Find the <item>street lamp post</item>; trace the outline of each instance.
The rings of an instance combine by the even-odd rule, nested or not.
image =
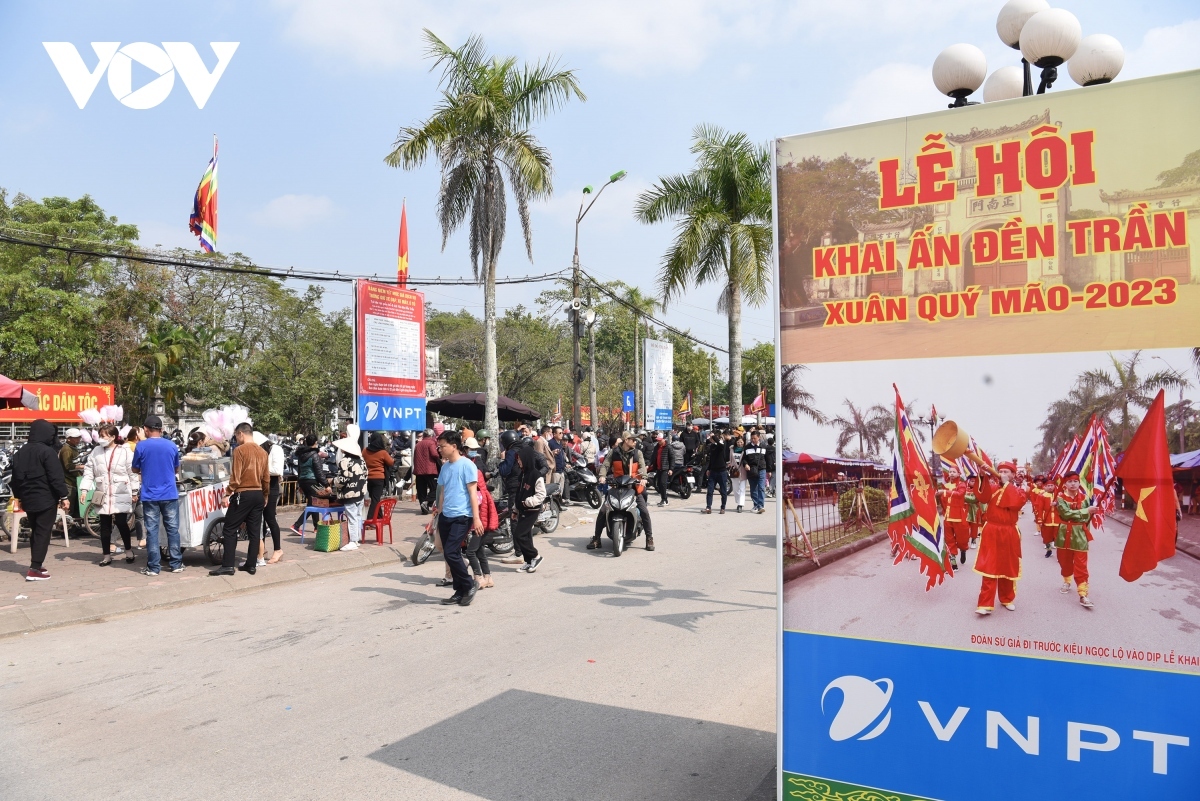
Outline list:
[[[1022,53],[1022,67],[1003,66],[987,77],[985,56],[978,48],[968,44],[955,44],[943,50],[933,64],[933,80],[940,92],[956,99],[951,108],[974,104],[965,99],[982,86],[984,102],[992,102],[1035,94],[1031,71],[1035,65],[1041,72],[1036,94],[1044,94],[1058,78],[1057,68],[1066,62],[1071,79],[1083,87],[1111,82],[1121,70],[1124,58],[1123,49],[1115,38],[1100,33],[1083,38],[1079,20],[1067,10],[1050,8],[1046,0],[1009,0],[999,11],[996,26],[997,34],[1004,44]]]
[[[931,444],[938,425],[938,417],[935,409],[931,409],[929,418],[921,417],[915,418],[911,422],[920,425],[928,425],[930,430]],[[935,453],[932,456],[930,467],[932,476],[935,486],[939,483],[941,474],[940,464],[941,460],[940,456]]]
[[[588,329],[589,340],[588,349],[589,371],[589,410],[590,425],[593,430],[597,429],[599,419],[597,405],[597,396],[595,358],[595,331],[594,326],[596,319],[596,313],[589,303],[589,307],[583,311],[584,320]],[[589,302],[592,296],[589,291]]]
[[[623,179],[628,174],[623,169],[612,175],[585,207],[586,196],[593,192],[591,185],[584,187],[575,225],[575,237],[572,270],[572,297],[570,317],[572,324],[573,357],[572,368],[573,400],[572,429],[577,432],[581,429],[581,385],[583,378],[583,370],[580,360],[580,317],[579,312],[582,306],[580,292],[579,225],[606,187]]]

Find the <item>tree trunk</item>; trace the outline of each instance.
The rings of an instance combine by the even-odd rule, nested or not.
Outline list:
[[[729,418],[731,427],[735,427],[741,424],[743,407],[742,394],[742,334],[741,330],[742,304],[742,295],[739,285],[731,282],[728,288],[728,317],[729,401],[730,409]]]
[[[495,186],[489,168],[485,193],[486,201],[489,206],[486,216],[487,232],[483,255],[485,275],[484,322],[485,412],[484,427],[492,435],[488,445],[488,465],[498,462],[499,423],[498,416],[498,373],[496,343],[496,265],[493,245],[495,233],[493,226],[493,217],[490,211],[495,201]]]

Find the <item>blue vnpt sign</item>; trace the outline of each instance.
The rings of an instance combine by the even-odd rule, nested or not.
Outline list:
[[[672,410],[669,408],[665,409],[659,408],[655,408],[655,430],[671,430],[673,421],[672,416]]]
[[[808,777],[945,801],[1011,801],[1015,799],[1101,798],[1194,799],[1200,786],[1200,675],[890,643],[787,631],[783,634],[783,770],[792,782],[806,782]]]
[[[425,428],[426,414],[426,400],[422,397],[401,397],[378,395],[358,395],[357,419],[362,430],[371,431],[421,430]]]
[[[635,393],[632,391],[624,391],[622,394],[622,412],[631,413],[635,411]]]

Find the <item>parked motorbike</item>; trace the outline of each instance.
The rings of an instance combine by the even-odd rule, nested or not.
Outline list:
[[[600,512],[606,532],[610,539],[612,552],[615,557],[619,557],[642,532],[643,523],[637,505],[637,480],[630,476],[610,477],[608,493],[608,502]]]
[[[572,463],[568,468],[567,475],[569,490],[569,500],[588,503],[593,509],[598,509],[602,501],[598,487],[598,480],[596,476],[589,468],[586,458],[579,454],[572,453]]]

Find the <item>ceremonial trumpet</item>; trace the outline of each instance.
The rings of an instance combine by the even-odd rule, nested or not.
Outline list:
[[[954,422],[948,420],[940,425],[933,435],[932,448],[934,453],[948,461],[953,462],[964,455],[982,470],[993,475],[997,475],[994,469],[983,460],[975,450],[971,448],[970,437],[968,433]]]

